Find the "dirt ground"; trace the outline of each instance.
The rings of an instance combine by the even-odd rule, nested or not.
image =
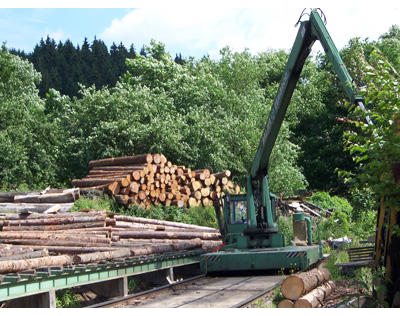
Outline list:
[[[353,280],[346,280],[342,281],[335,281],[336,289],[324,300],[322,308],[326,308],[333,307],[340,304],[344,301],[348,301],[356,297],[365,293],[365,289],[359,285],[355,285]]]

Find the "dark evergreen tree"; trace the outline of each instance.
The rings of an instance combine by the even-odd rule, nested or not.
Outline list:
[[[174,60],[175,62],[181,65],[183,65],[184,61],[181,54],[178,55],[177,53],[176,56]]]
[[[104,86],[111,85],[112,71],[110,56],[107,47],[103,41],[95,38],[91,46],[93,64],[92,65],[91,70],[94,76],[95,83],[97,88]]]
[[[128,58],[133,59],[137,56],[135,55],[137,55],[133,44],[131,44],[129,48],[128,54]]]
[[[97,89],[106,86],[111,87],[115,85],[118,79],[127,71],[126,58],[135,59],[137,55],[134,45],[132,43],[127,50],[121,41],[118,45],[115,43],[111,44],[110,52],[104,42],[95,37],[91,45],[86,37],[83,42],[81,48],[77,44],[76,48],[68,38],[64,43],[60,41],[57,45],[55,40],[48,37],[44,41],[43,37],[34,48],[33,52],[28,54],[23,51],[12,49],[9,52],[33,63],[36,70],[42,74],[42,80],[38,87],[40,96],[43,97],[47,94],[50,88],[54,88],[63,94],[71,97],[78,96],[79,88],[78,83],[88,86],[95,85]],[[176,62],[180,63],[184,62],[181,55],[176,54]],[[144,45],[140,50],[140,54],[146,57],[147,53]]]

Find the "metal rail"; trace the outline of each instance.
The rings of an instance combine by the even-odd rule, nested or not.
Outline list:
[[[97,308],[109,306],[123,302],[128,301],[134,298],[144,295],[160,291],[165,289],[175,287],[173,286],[184,284],[184,283],[199,279],[205,277],[205,276],[206,275],[202,274],[187,279],[170,284],[165,285],[148,290],[133,294],[124,297],[111,300],[91,305],[84,307],[85,308]]]
[[[2,276],[0,283],[0,302],[8,300],[47,292],[51,290],[59,290],[111,280],[127,276],[135,275],[167,268],[199,262],[199,256],[206,251],[203,250],[195,250],[176,253],[172,253],[159,256],[132,258],[127,258],[123,260],[111,262],[104,262],[96,264],[80,265],[76,265],[64,267],[44,267],[33,270],[25,271],[15,274],[10,274]]]
[[[129,305],[129,301],[140,297],[148,294],[160,292],[166,289],[171,289],[176,286],[180,285],[196,280],[207,279],[206,275],[200,275],[175,283],[162,286],[156,288],[113,300],[108,301],[85,307],[88,308],[113,307],[118,308],[121,303],[125,306]],[[196,302],[200,301],[206,298],[214,295],[246,282],[256,277],[257,276],[251,276],[232,283],[221,288],[214,290],[209,293],[199,296],[190,300],[185,300],[185,302],[181,304],[174,306],[174,308],[179,308],[190,304]],[[283,280],[281,280],[276,282],[272,285],[241,301],[228,307],[231,308],[238,308],[243,307],[270,292],[274,290],[276,287],[280,286]],[[208,283],[201,289],[199,291],[206,289],[210,284]]]

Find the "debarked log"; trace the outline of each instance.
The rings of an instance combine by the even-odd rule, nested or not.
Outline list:
[[[0,232],[0,239],[4,240],[5,239],[28,239],[53,240],[76,241],[84,242],[99,243],[107,243],[110,241],[107,237],[103,237],[83,236],[79,234],[60,234],[40,232],[25,232],[21,233],[15,232]]]
[[[7,243],[19,245],[25,245],[48,246],[60,246],[83,247],[103,247],[111,245],[108,242],[106,243],[84,242],[86,241],[63,240],[53,240],[31,239],[10,239],[5,241],[7,242]]]
[[[97,252],[85,254],[74,255],[73,258],[73,262],[76,263],[88,263],[101,261],[106,260],[119,259],[117,258],[129,257],[132,255],[130,249],[115,249],[117,250],[101,252]]]
[[[4,220],[4,226],[19,226],[54,225],[72,224],[79,223],[90,223],[94,222],[105,221],[106,215],[98,215],[96,216],[92,216],[80,217],[82,216],[74,217],[60,217],[44,218],[32,219],[10,220]]]
[[[61,255],[59,256],[50,256],[38,258],[17,260],[12,260],[0,261],[0,273],[9,273],[38,268],[45,266],[59,266],[68,265],[72,264],[72,258],[67,255]]]
[[[205,240],[217,240],[221,238],[221,236],[219,233],[197,232],[180,232],[158,231],[139,231],[141,232],[133,231],[123,231],[114,233],[121,238],[138,238],[145,239],[152,238],[161,239],[159,238],[166,239],[192,239],[199,238]]]
[[[49,231],[66,230],[70,229],[91,228],[104,227],[105,223],[105,221],[97,221],[99,222],[81,223],[66,224],[60,225],[51,225],[29,226],[4,226],[2,231]]]
[[[75,200],[79,199],[79,188],[71,190],[66,190],[62,193],[47,193],[43,195],[39,194],[35,195],[18,195],[14,197],[14,203],[66,203],[70,203],[75,202]]]
[[[0,261],[13,260],[17,260],[28,259],[44,257],[49,255],[48,250],[46,249],[42,249],[40,250],[27,252],[25,253],[7,256],[2,256],[0,257]]]
[[[175,227],[184,228],[203,231],[213,232],[217,232],[217,230],[213,228],[195,225],[182,223],[168,221],[151,219],[138,217],[133,217],[121,215],[115,215],[114,217],[117,221],[119,220],[123,221],[139,223],[143,224],[162,225]]]
[[[74,205],[74,203],[61,203],[57,204],[39,203],[0,203],[0,212],[17,213],[26,213],[33,212],[42,213],[55,205],[59,205],[61,208],[59,212],[66,212],[70,210]]]

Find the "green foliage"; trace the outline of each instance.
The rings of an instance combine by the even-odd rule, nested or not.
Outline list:
[[[56,162],[58,154],[58,140],[55,126],[47,120],[44,111],[44,102],[39,96],[35,84],[39,82],[41,77],[39,73],[35,71],[31,64],[7,52],[4,46],[0,50],[0,186],[6,189],[12,189],[25,184],[33,188],[39,188],[50,184],[55,185]]]
[[[327,268],[331,274],[331,280],[333,281],[342,280],[346,278],[340,274],[340,268],[334,265],[341,263],[347,263],[349,260],[348,255],[346,251],[342,251],[334,250],[335,251],[331,251],[330,256],[329,255],[326,265],[325,263],[325,268]]]
[[[192,208],[186,212],[184,217],[185,223],[197,225],[202,226],[210,227],[218,229],[218,224],[216,215],[214,207],[210,206],[206,207],[198,207]]]
[[[371,189],[375,197],[380,198],[385,196],[391,197],[389,202],[393,205],[398,205],[400,196],[399,186],[395,184],[392,172],[392,163],[399,161],[400,153],[400,135],[399,131],[400,111],[400,83],[398,73],[385,56],[374,46],[368,55],[358,41],[354,41],[349,48],[357,70],[364,74],[363,81],[365,88],[361,92],[364,97],[367,111],[364,112],[350,104],[347,105],[351,111],[352,128],[346,134],[347,144],[346,148],[351,154],[359,169],[357,176],[347,172],[347,181],[358,182],[362,186],[366,186]],[[371,119],[374,124],[367,124],[367,116]]]
[[[286,244],[288,244],[294,239],[293,224],[292,219],[293,221],[292,216],[287,217],[285,216],[280,216],[279,218],[279,222],[280,232],[285,236],[285,240]]]
[[[82,209],[83,209],[106,210],[111,212],[115,212],[120,213],[123,208],[119,206],[117,202],[112,198],[107,195],[98,196],[94,195],[89,195],[86,197],[81,197],[76,201],[75,202],[73,207],[70,212],[78,211]]]
[[[326,210],[339,211],[343,212],[349,216],[351,217],[353,210],[353,209],[349,202],[344,198],[337,196],[332,196],[327,192],[315,192],[309,199],[311,203],[317,206]]]
[[[355,188],[350,192],[352,205],[346,198],[330,195],[326,192],[315,192],[310,198],[311,203],[324,209],[332,211],[332,216],[327,219],[317,220],[320,231],[321,239],[326,240],[330,237],[337,238],[347,236],[352,239],[353,243],[366,239],[373,234],[376,226],[376,212],[374,208],[374,198],[371,192],[367,187],[362,190]],[[314,239],[316,236],[316,231],[314,230]]]
[[[69,290],[61,290],[56,293],[56,307],[59,308],[77,308],[81,307],[81,303],[77,298],[75,294]]]
[[[147,218],[179,222],[196,225],[210,227],[218,229],[218,225],[214,208],[212,207],[197,207],[189,209],[184,209],[174,206],[164,206],[160,205],[158,206],[153,206],[148,210],[144,208],[137,206],[132,206],[128,209],[120,209],[119,212],[126,215]]]

